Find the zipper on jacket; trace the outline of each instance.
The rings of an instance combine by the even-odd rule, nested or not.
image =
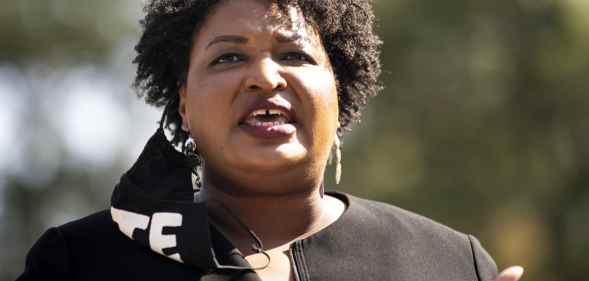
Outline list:
[[[299,240],[294,242],[291,246],[290,251],[289,250],[292,263],[293,271],[294,276],[296,281],[310,281],[306,264],[303,253],[302,241]]]

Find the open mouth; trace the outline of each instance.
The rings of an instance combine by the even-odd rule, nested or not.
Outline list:
[[[250,126],[263,127],[267,127],[278,126],[286,124],[291,123],[287,113],[280,109],[259,109],[254,111],[246,117],[243,123]]]
[[[283,137],[291,135],[296,131],[296,122],[289,105],[282,105],[267,101],[263,101],[260,103],[256,104],[242,120],[239,125],[243,129],[252,136],[260,138],[270,138]]]

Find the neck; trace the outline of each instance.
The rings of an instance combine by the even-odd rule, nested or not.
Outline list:
[[[254,241],[246,229],[252,230],[262,241],[266,250],[290,244],[294,240],[300,239],[316,232],[335,221],[341,212],[329,207],[330,201],[335,199],[320,195],[319,187],[315,188],[310,192],[280,196],[273,195],[269,196],[243,196],[236,194],[229,194],[207,182],[203,191],[202,197],[206,200],[213,223],[245,254],[251,253],[251,246]],[[339,214],[331,214],[336,211]]]

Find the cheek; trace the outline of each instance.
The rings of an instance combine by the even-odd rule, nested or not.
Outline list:
[[[187,88],[187,111],[189,116],[191,133],[196,140],[200,143],[199,146],[204,155],[209,150],[213,149],[213,146],[221,144],[223,135],[231,128],[234,117],[230,114],[236,111],[232,107],[232,103],[234,95],[239,84],[231,75],[220,77],[211,77],[197,81],[189,81]]]
[[[239,86],[241,76],[236,72],[231,73],[219,74],[215,75],[195,73],[193,78],[187,84],[188,109],[191,113],[191,119],[200,120],[216,118],[220,115],[224,115],[228,120],[230,116],[225,116],[225,114],[231,111],[227,111],[232,105],[232,101]]]
[[[298,75],[294,86],[297,93],[302,104],[303,112],[305,116],[305,132],[313,150],[317,153],[323,153],[326,158],[333,141],[338,125],[338,104],[337,89],[334,76],[331,71],[325,70],[313,71],[305,72],[304,75]]]
[[[335,78],[331,71],[324,70],[322,71],[313,71],[308,73],[302,77],[297,84],[302,88],[300,92],[306,94],[301,97],[303,103],[308,103],[306,107],[309,108],[309,112],[305,112],[314,122],[316,126],[325,127],[330,128],[337,125],[338,115],[339,110],[338,103],[337,89],[336,85]]]

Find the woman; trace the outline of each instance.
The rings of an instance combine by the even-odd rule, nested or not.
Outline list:
[[[323,193],[323,177],[329,157],[333,157],[339,181],[342,132],[356,119],[367,98],[378,92],[379,41],[372,29],[373,16],[368,0],[328,1],[285,1],[239,0],[214,1],[154,0],[147,4],[143,35],[136,48],[138,69],[136,84],[144,92],[149,103],[165,107],[162,126],[150,140],[136,164],[122,177],[113,194],[111,209],[47,231],[30,251],[21,280],[53,279],[66,280],[384,280],[494,280],[497,274],[494,263],[475,238],[456,232],[422,217],[394,207],[339,193]],[[164,134],[164,127],[173,134],[171,143],[181,147],[185,154],[177,153]],[[517,281],[517,268],[498,278]],[[191,173],[198,176],[194,191]]]

